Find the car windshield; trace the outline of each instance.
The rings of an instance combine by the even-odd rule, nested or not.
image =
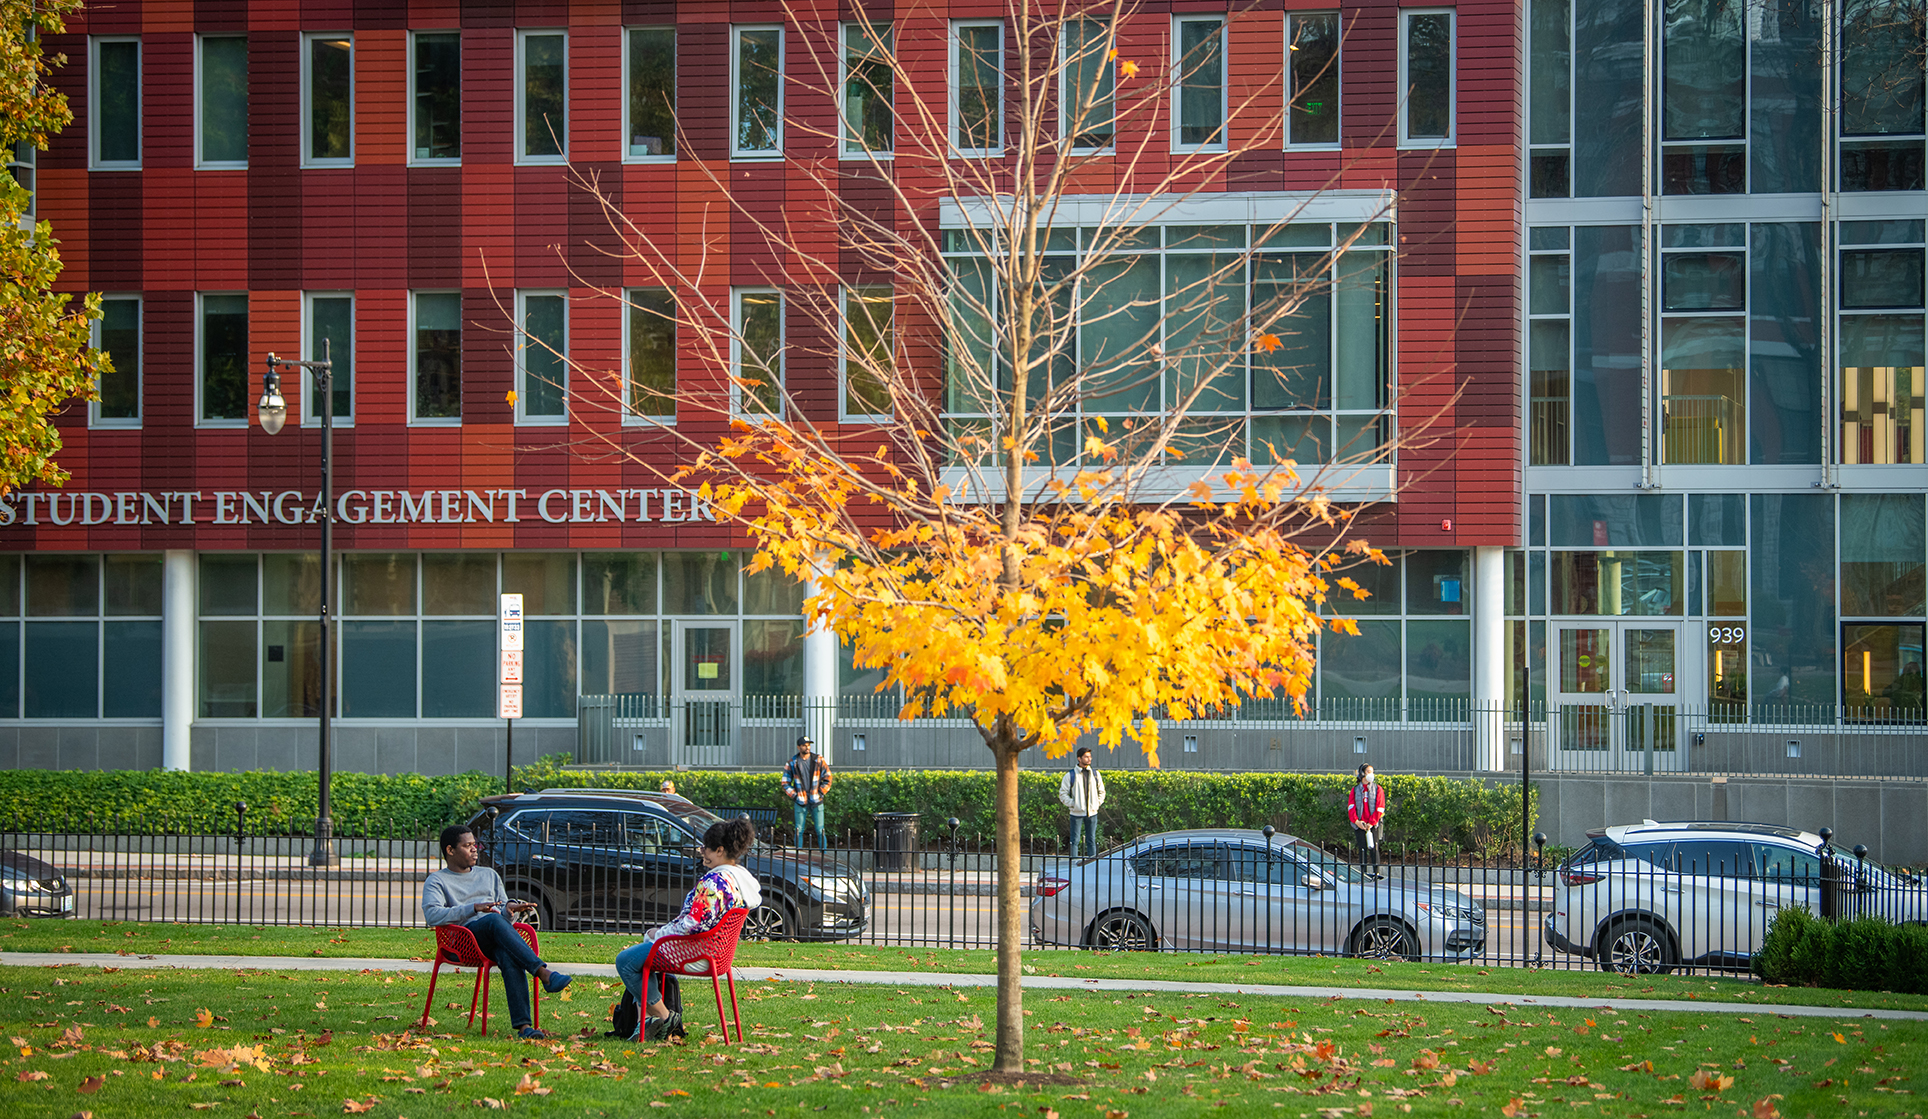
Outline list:
[[[1296,853],[1313,867],[1315,871],[1336,881],[1355,884],[1364,881],[1361,873],[1353,866],[1320,849],[1309,845],[1301,844],[1296,848]]]
[[[664,806],[670,812],[675,815],[690,833],[700,839],[711,825],[722,822],[723,818],[707,809],[685,802],[679,805],[673,802]]]

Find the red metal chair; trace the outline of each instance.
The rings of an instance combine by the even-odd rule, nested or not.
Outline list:
[[[478,969],[468,1022],[472,1028],[479,1000],[483,1020],[482,1035],[488,1035],[489,971],[496,966],[491,958],[482,952],[472,932],[460,924],[435,926],[437,949],[420,1027],[426,1029],[440,967],[445,965]],[[532,950],[539,955],[536,928],[518,921],[513,926]],[[534,981],[533,1024],[539,1028],[541,983]]]
[[[731,1021],[735,1022],[737,1043],[743,1038],[732,972],[734,955],[748,912],[746,908],[736,908],[726,912],[717,925],[704,933],[666,936],[656,941],[644,963],[641,978],[641,989],[647,993],[650,973],[654,971],[699,977],[707,974],[711,978],[725,1042],[729,1043]],[[724,1016],[721,985],[728,982],[730,994],[730,1014]]]

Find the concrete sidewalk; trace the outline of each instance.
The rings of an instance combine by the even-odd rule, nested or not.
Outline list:
[[[1469,992],[1415,991],[1406,989],[1185,982],[1158,980],[1087,979],[1026,975],[1022,982],[1026,990],[1071,990],[1235,995],[1300,999],[1367,999],[1387,1001],[1497,1006],[1530,1009],[1596,1009],[1604,1012],[1655,1011],[1702,1013],[1736,1013],[1818,1018],[1928,1021],[1928,1011],[1918,1011],[1678,1000],[1606,999]],[[33,953],[0,951],[0,966],[55,967],[88,966],[224,970],[429,971],[432,963],[420,960],[206,955],[121,956],[107,953]],[[995,987],[997,976],[984,974],[761,968],[738,966],[734,973],[749,982],[849,983],[899,987]],[[614,963],[567,965],[571,974],[615,979]]]

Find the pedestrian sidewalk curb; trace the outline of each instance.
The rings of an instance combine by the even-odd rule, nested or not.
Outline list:
[[[1928,1011],[1676,1000],[1612,999],[1378,988],[1303,986],[1117,979],[1084,979],[1028,975],[1021,980],[1026,989],[1233,995],[1306,999],[1359,999],[1540,1009],[1598,1009],[1604,1011],[1771,1014],[1784,1017],[1861,1018],[1928,1022]],[[37,953],[0,951],[0,966],[53,967],[90,966],[226,970],[429,971],[430,960],[194,955],[122,956],[104,953]],[[959,973],[778,969],[737,966],[734,974],[751,982],[845,983],[901,987],[996,987],[996,975]],[[614,979],[614,964],[568,964],[569,974]]]

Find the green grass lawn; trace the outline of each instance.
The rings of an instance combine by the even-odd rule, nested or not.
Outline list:
[[[1546,969],[1271,956],[1109,953],[1063,950],[1028,951],[1025,965],[1032,974],[1071,977],[1477,991],[1524,995],[1701,1000],[1917,1010],[1928,1010],[1928,996],[1764,986],[1746,979],[1693,976],[1648,976],[1636,980],[1602,973],[1578,958],[1556,957],[1561,966]],[[0,951],[124,952],[128,954],[215,954],[432,959],[433,937],[424,930],[352,928],[348,929],[0,920]],[[745,943],[736,957],[741,966],[869,971],[926,971],[985,974],[995,970],[994,952],[839,944]],[[635,937],[587,933],[544,933],[541,939],[544,957],[564,966],[578,962],[608,963]]]
[[[427,977],[408,973],[189,972],[144,968],[136,960],[123,967],[0,968],[0,1114],[15,1117],[190,1115],[315,1116],[363,1112],[382,1119],[484,1109],[561,1116],[1011,1116],[1122,1119],[1226,1113],[1301,1117],[1591,1114],[1648,1117],[1691,1112],[1761,1116],[1915,1116],[1922,1110],[1911,1078],[1928,1067],[1928,1023],[1679,1012],[1628,1013],[1191,995],[1033,992],[1027,1000],[1028,1067],[1076,1079],[1048,1089],[955,1082],[989,1065],[995,1003],[989,990],[770,982],[739,985],[747,1042],[722,1043],[707,989],[685,985],[692,1040],[649,1047],[601,1038],[615,987],[587,979],[543,1004],[545,1026],[574,1035],[542,1044],[482,1038],[463,1027],[468,985],[459,980],[437,989],[434,1026],[424,1034],[406,1029],[421,1013]]]

